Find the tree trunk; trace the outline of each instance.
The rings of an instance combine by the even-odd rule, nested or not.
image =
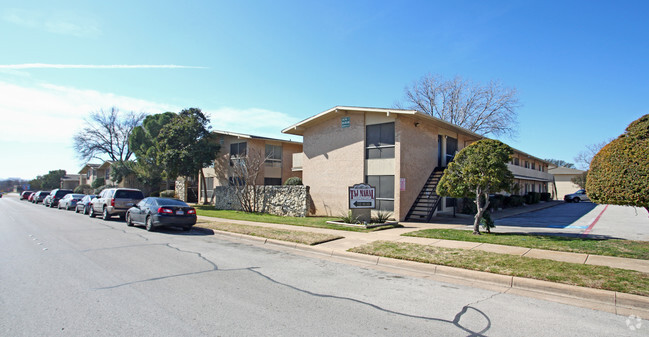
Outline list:
[[[480,221],[480,220],[482,216],[482,209],[480,206],[480,194],[476,192],[476,198],[475,202],[477,211],[475,216],[474,219],[474,223],[473,234],[475,235],[479,235],[481,234],[479,229]]]
[[[199,172],[199,180],[201,184],[203,199],[203,204],[207,204],[207,191],[205,177],[202,169],[200,169]]]

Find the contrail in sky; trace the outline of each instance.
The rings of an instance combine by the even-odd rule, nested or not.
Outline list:
[[[27,64],[0,65],[0,69],[148,69],[158,68],[165,69],[180,69],[184,68],[199,69],[205,69],[205,67],[176,65],[90,65],[56,64],[31,63]]]

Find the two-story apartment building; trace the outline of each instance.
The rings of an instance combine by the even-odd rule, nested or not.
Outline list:
[[[376,188],[377,209],[393,213],[394,218],[400,221],[422,221],[412,215],[421,195],[433,193],[436,182],[443,170],[459,150],[484,137],[470,131],[429,115],[413,110],[407,110],[337,106],[284,129],[284,133],[303,136],[303,152],[295,155],[294,163],[302,163],[296,170],[302,169],[303,184],[310,186],[310,193],[316,215],[336,216],[346,214],[348,209],[348,187],[360,183],[366,183]],[[530,191],[545,192],[553,178],[547,172],[547,162],[515,149],[515,154],[509,166],[522,192]],[[442,200],[434,206],[440,212],[452,207],[450,200]]]
[[[302,177],[302,172],[298,169],[299,163],[294,162],[293,154],[302,152],[302,143],[288,140],[283,140],[225,131],[213,131],[221,147],[219,154],[212,167],[203,169],[207,191],[207,197],[211,198],[214,186],[228,186],[236,183],[233,168],[233,160],[240,160],[250,155],[261,156],[265,161],[254,184],[261,185],[282,185],[289,177]],[[202,200],[202,188],[199,188],[199,200]],[[198,181],[198,186],[202,186],[202,181]]]

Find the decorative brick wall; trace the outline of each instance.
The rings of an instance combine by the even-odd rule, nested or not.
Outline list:
[[[309,214],[309,186],[295,186],[256,186],[260,197],[260,212],[284,216],[304,217]],[[236,196],[234,188],[227,186],[218,186],[214,188],[214,205],[217,209],[236,210],[241,210],[240,204]]]
[[[177,198],[183,201],[187,201],[187,196],[188,182],[185,178],[179,177],[175,182],[175,192],[176,198]]]

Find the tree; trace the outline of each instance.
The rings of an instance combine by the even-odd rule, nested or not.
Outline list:
[[[66,170],[51,170],[46,174],[42,176],[36,176],[38,177],[30,182],[31,187],[36,190],[50,190],[60,188],[61,182],[61,178],[66,175]]]
[[[575,165],[572,163],[567,162],[563,160],[557,159],[544,159],[544,160],[553,164],[557,166],[558,167],[563,167],[575,169]]]
[[[578,153],[574,159],[580,169],[588,170],[593,158],[610,140],[607,143],[606,141],[594,144],[586,145],[586,149]]]
[[[474,220],[474,227],[473,234],[480,235],[479,229],[480,221],[489,204],[489,194],[510,189],[513,181],[513,175],[508,169],[506,164],[511,160],[513,149],[500,141],[489,139],[482,139],[462,149],[448,166],[438,184],[437,189],[437,195],[458,198],[469,197],[474,199],[477,210]]]
[[[586,189],[589,197],[593,202],[611,204],[643,207],[649,211],[649,113],[630,124],[624,133],[601,149],[592,160],[587,178]]]
[[[164,167],[158,163],[158,137],[162,128],[172,120],[176,114],[172,112],[166,112],[160,114],[150,115],[145,118],[140,126],[134,128],[129,139],[129,146],[136,158],[135,162],[130,161],[123,164],[124,168],[123,174],[134,173],[137,179],[146,186],[150,186],[153,191],[158,191],[161,183],[166,176],[163,176]],[[113,171],[116,173],[120,171]]]
[[[231,168],[231,175],[230,179],[237,198],[244,212],[260,212],[260,192],[257,184],[257,180],[263,169],[263,167],[268,158],[263,156],[260,151],[246,149],[246,152],[236,157],[229,156]]]
[[[103,160],[107,158],[112,161],[128,161],[132,154],[128,142],[129,137],[133,129],[140,124],[144,117],[142,113],[138,114],[131,112],[124,114],[120,113],[118,109],[114,107],[109,111],[102,110],[90,114],[89,118],[85,120],[85,127],[74,136],[74,148],[82,160],[87,162],[93,159]]]
[[[212,165],[218,153],[220,147],[209,130],[209,118],[204,115],[200,109],[192,108],[183,110],[162,127],[157,138],[157,162],[163,166],[168,177],[187,176],[195,177],[198,171],[202,182],[204,203],[207,203],[207,197],[205,181],[203,175],[202,168]]]
[[[448,80],[439,75],[428,74],[416,81],[409,87],[405,87],[405,103],[398,103],[397,107],[417,110],[432,116],[462,127],[478,134],[514,137],[517,133],[517,114],[516,110],[519,106],[516,89],[503,87],[500,82],[490,82],[485,85],[476,84],[458,77]]]

